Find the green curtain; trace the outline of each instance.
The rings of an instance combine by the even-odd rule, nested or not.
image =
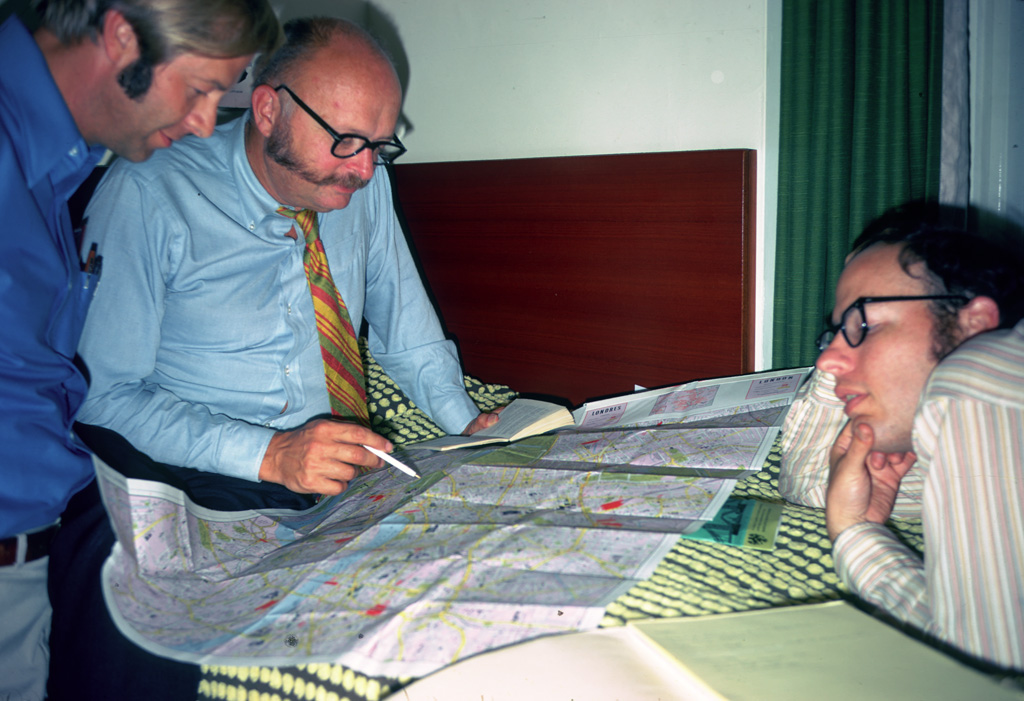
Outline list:
[[[779,368],[813,364],[818,352],[813,343],[832,309],[834,287],[851,243],[869,221],[892,206],[913,199],[938,200],[943,21],[941,0],[785,0],[783,7],[777,239],[772,367]]]

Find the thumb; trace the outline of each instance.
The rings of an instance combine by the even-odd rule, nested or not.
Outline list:
[[[873,429],[866,423],[859,423],[854,428],[852,435],[852,439],[847,451],[847,455],[853,457],[859,462],[865,460],[871,451],[873,444]]]

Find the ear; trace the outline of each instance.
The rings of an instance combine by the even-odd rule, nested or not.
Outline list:
[[[103,29],[100,41],[108,59],[115,67],[118,72],[138,59],[140,55],[136,34],[132,26],[118,10],[110,9],[105,14],[103,20]]]
[[[1000,315],[998,304],[992,298],[985,296],[977,296],[970,300],[958,313],[958,327],[962,342],[978,334],[999,327]]]
[[[253,120],[260,133],[266,138],[270,136],[276,123],[281,117],[281,107],[279,94],[268,85],[262,84],[252,89],[251,102]]]

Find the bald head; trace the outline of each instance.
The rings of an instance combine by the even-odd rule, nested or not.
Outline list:
[[[267,59],[258,70],[254,84],[275,86],[297,82],[301,76],[315,75],[322,70],[325,78],[336,78],[356,72],[363,78],[376,82],[380,88],[401,92],[399,80],[391,58],[379,43],[366,31],[354,23],[336,18],[317,17],[291,20],[284,25],[285,40],[282,46]]]

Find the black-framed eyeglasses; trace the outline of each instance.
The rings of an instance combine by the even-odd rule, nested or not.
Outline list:
[[[947,295],[894,296],[860,297],[845,309],[838,324],[832,324],[826,320],[828,327],[818,338],[816,343],[819,350],[824,351],[835,338],[837,334],[841,333],[849,346],[853,348],[862,344],[868,333],[869,327],[866,317],[865,305],[872,303],[923,300],[960,300],[965,302],[969,299],[962,295]]]
[[[297,96],[288,86],[282,84],[275,87],[274,90],[284,90],[290,95],[294,102],[319,124],[333,139],[331,151],[332,155],[340,159],[350,158],[369,148],[374,156],[374,163],[380,165],[390,163],[408,150],[395,135],[390,140],[372,141],[360,135],[348,133],[338,133],[322,118]]]

